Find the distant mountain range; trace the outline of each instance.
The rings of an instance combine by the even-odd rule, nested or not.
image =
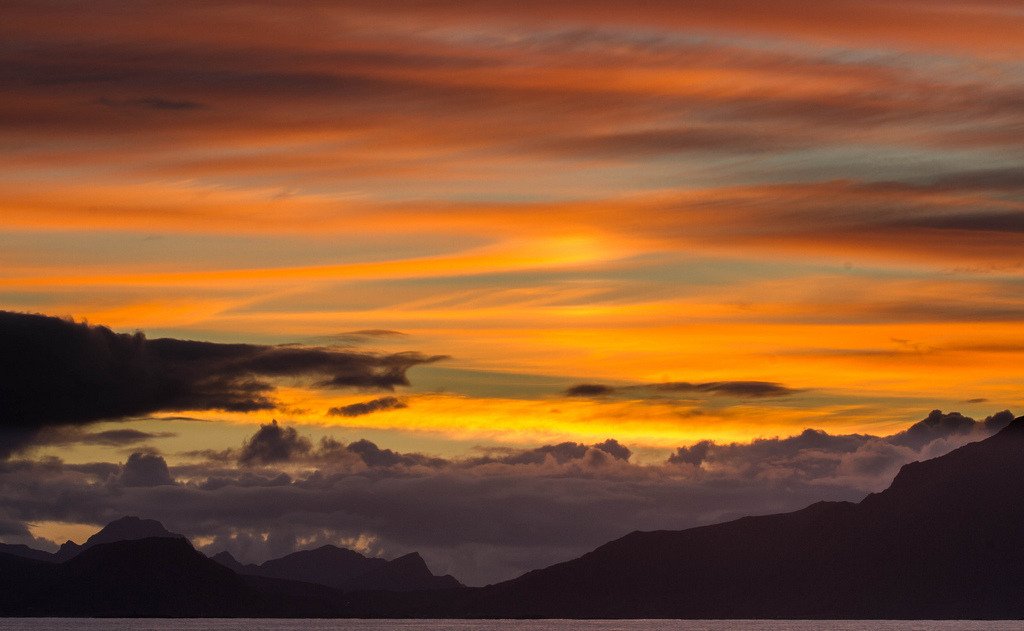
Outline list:
[[[210,558],[241,575],[259,576],[320,584],[344,591],[364,591],[369,590],[406,591],[448,589],[462,587],[461,583],[450,575],[436,576],[432,574],[421,556],[414,552],[390,561],[379,558],[371,558],[351,550],[329,545],[312,550],[295,552],[278,559],[270,560],[260,565],[243,565],[226,551]]]
[[[68,540],[55,554],[20,545],[0,544],[0,612],[4,615],[65,615],[198,617],[343,615],[341,592],[380,590],[401,591],[451,589],[463,587],[453,576],[434,576],[418,553],[411,553],[390,561],[330,545],[295,553],[257,565],[243,565],[225,550],[209,559],[195,550],[183,535],[170,532],[158,521],[127,516],[111,522],[80,545]]]
[[[159,521],[127,516],[110,523],[89,538],[81,545],[70,540],[61,545],[57,552],[53,553],[38,550],[22,545],[0,544],[0,552],[42,561],[61,562],[69,560],[84,551],[96,545],[124,541],[151,538],[185,538],[182,535],[170,532]]]
[[[564,618],[880,618],[947,619],[1024,618],[1024,416],[987,440],[965,446],[941,457],[904,466],[889,488],[858,503],[822,502],[792,513],[745,518],[717,525],[678,531],[634,532],[574,560],[527,573],[517,579],[481,588],[462,588],[450,577],[432,577],[418,554],[388,562],[331,546],[293,554],[256,566],[243,566],[225,553],[209,560],[175,535],[107,542],[113,534],[143,530],[105,528],[63,563],[19,545],[0,549],[0,613],[7,615],[146,616],[246,616]]]

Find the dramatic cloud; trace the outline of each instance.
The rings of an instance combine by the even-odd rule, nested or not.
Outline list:
[[[328,414],[337,416],[352,417],[359,416],[384,411],[407,408],[407,404],[396,397],[389,396],[367,401],[329,409]]]
[[[137,452],[130,455],[119,478],[124,486],[131,487],[149,487],[174,484],[174,480],[170,475],[166,461],[160,455],[154,454]]]
[[[329,348],[212,343],[166,339],[148,340],[142,333],[118,334],[104,327],[38,315],[0,312],[0,425],[11,438],[3,442],[8,453],[42,427],[83,423],[167,410],[216,409],[242,412],[275,408],[273,378],[302,378],[324,388],[354,387],[384,389],[407,384],[406,372],[410,367],[440,359],[412,353],[380,355],[333,350]]]
[[[563,559],[636,528],[675,528],[830,499],[856,499],[885,485],[903,463],[941,453],[998,429],[1007,412],[979,421],[940,411],[894,436],[870,436],[870,427],[891,427],[924,400],[1005,408],[1021,383],[1024,81],[1024,12],[1007,0],[918,0],[903,2],[717,0],[561,3],[544,0],[280,2],[5,1],[0,22],[0,209],[0,301],[9,311],[55,311],[125,330],[140,327],[179,339],[152,339],[54,318],[0,312],[0,522],[12,537],[29,537],[28,523],[101,522],[139,512],[250,560],[318,543],[354,542],[397,553],[419,548],[436,568],[478,583]],[[258,416],[256,434],[236,424],[168,439],[147,420],[143,431],[88,423],[179,412],[234,421]],[[460,357],[458,368],[426,368],[416,394],[385,397],[434,356],[395,352],[409,339],[435,345]],[[303,435],[299,423],[343,426],[337,438]],[[430,450],[461,450],[467,441],[484,449],[464,458],[437,458]],[[337,400],[329,387],[375,390]],[[186,339],[247,340],[252,344],[213,344]],[[609,384],[565,381],[588,373]],[[67,445],[71,465],[49,457]]]
[[[294,427],[281,427],[275,419],[270,424],[262,425],[256,433],[243,446],[238,458],[241,464],[268,463],[287,461],[298,455],[305,454],[311,450],[311,444],[309,440],[300,436]]]

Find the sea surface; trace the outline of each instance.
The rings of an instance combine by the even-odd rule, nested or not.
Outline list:
[[[0,619],[0,631],[37,631],[48,630],[97,631],[403,631],[626,631],[1023,631],[1024,621],[822,621],[736,620],[717,621],[645,620],[614,621],[596,620],[290,620],[256,619],[108,619],[37,618],[33,619]]]

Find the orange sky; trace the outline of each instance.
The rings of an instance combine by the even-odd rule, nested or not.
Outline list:
[[[0,411],[0,541],[50,549],[127,513],[157,518],[208,555],[227,550],[246,563],[330,543],[389,558],[419,550],[434,571],[480,586],[570,558],[633,530],[675,529],[800,508],[818,500],[857,500],[888,485],[900,467],[992,434],[1019,413],[1024,366],[1024,13],[1018,0],[829,0],[441,1],[5,0],[0,37],[0,347]]]
[[[389,329],[405,335],[344,340],[363,349],[444,354],[450,359],[413,370],[404,410],[360,416],[356,425],[438,453],[462,453],[478,442],[509,444],[613,437],[639,447],[665,450],[703,438],[734,440],[798,433],[806,427],[875,433],[899,430],[935,406],[981,416],[1018,404],[1024,309],[1021,245],[1024,212],[1023,15],[1013,2],[806,3],[692,2],[593,3],[585,10],[543,2],[415,3],[149,3],[128,8],[104,0],[87,4],[11,2],[1,26],[4,98],[0,106],[0,307],[59,315],[159,337],[264,343],[313,343],[359,329]],[[617,397],[567,398],[563,391],[578,383],[766,381],[799,393],[767,400],[731,397],[652,398],[638,390]],[[340,424],[323,411],[368,394],[282,385],[283,409],[249,414],[200,413],[228,423],[266,423],[272,416],[311,426]]]

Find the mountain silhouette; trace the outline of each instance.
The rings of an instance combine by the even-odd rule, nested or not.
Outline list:
[[[240,563],[227,550],[213,556],[212,560],[239,575],[313,583],[344,591],[386,590],[397,591],[431,590],[457,588],[463,585],[451,575],[434,576],[418,553],[412,553],[391,561],[380,558],[371,558],[351,550],[330,545],[326,545],[314,550],[300,551],[258,565]],[[159,521],[131,516],[126,516],[109,523],[80,545],[68,540],[55,554],[20,545],[0,544],[0,553],[44,562],[61,563],[75,558],[95,546],[111,543],[147,539],[186,539],[183,535],[169,531]]]
[[[0,554],[0,614],[11,616],[148,617],[320,617],[341,615],[341,593],[322,586],[240,576],[196,551],[185,538],[146,538],[94,545],[72,559],[62,563],[45,562]]]
[[[363,590],[379,590],[400,592],[432,590],[442,590],[462,587],[461,583],[451,575],[437,576],[433,575],[424,560],[419,553],[413,552],[397,558],[358,578],[358,583]]]
[[[0,543],[0,554],[5,554],[41,561],[54,561],[54,554],[32,548],[22,544],[8,544]]]
[[[126,516],[109,523],[99,531],[88,538],[82,547],[86,549],[99,544],[150,538],[184,538],[184,536],[167,530],[159,521],[131,516]]]
[[[243,564],[235,559],[236,558],[227,551],[223,551],[210,557],[214,561],[240,574],[257,574],[259,571],[259,566],[252,564]]]
[[[1024,416],[987,440],[967,445],[941,457],[904,466],[888,489],[858,502],[821,502],[792,513],[738,519],[727,523],[678,531],[634,532],[581,557],[484,588],[448,592],[434,598],[377,596],[355,603],[349,614],[369,617],[387,615],[434,617],[564,618],[747,618],[974,619],[1024,617],[1024,440]]]
[[[331,545],[326,545],[316,549],[295,552],[280,558],[267,561],[260,565],[243,565],[225,551],[211,558],[240,574],[259,576],[320,584],[344,591],[373,590],[408,591],[445,589],[461,587],[461,583],[451,576],[434,576],[418,553],[412,553],[391,561],[380,558],[367,557],[355,551]]]
[[[858,502],[821,502],[792,513],[754,517],[680,531],[634,532],[578,558],[487,587],[414,591],[350,591],[278,577],[240,574],[221,564],[235,559],[221,554],[216,562],[195,551],[185,539],[164,537],[96,544],[61,564],[0,552],[0,615],[133,616],[599,618],[1024,619],[1024,416],[989,439],[967,445],[941,457],[904,466],[888,489]],[[423,577],[430,572],[415,553],[387,562],[330,545],[267,562],[277,572],[346,584],[362,566]]]
[[[126,516],[111,522],[90,537],[81,545],[69,540],[61,545],[56,553],[45,552],[23,545],[0,544],[0,553],[13,555],[40,561],[63,562],[98,544],[149,538],[184,538],[184,536],[167,530],[159,521],[131,516]]]
[[[69,541],[62,545],[53,557],[57,561],[65,561],[98,544],[154,538],[184,538],[184,536],[167,530],[159,521],[131,516],[125,516],[107,524],[99,531],[88,538],[83,544],[79,545]]]

